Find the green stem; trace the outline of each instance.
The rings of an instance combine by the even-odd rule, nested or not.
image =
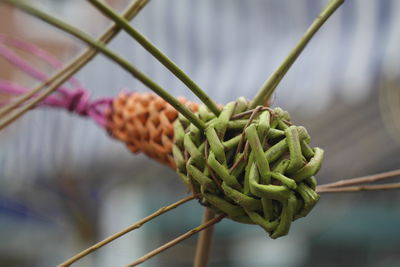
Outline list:
[[[311,39],[318,30],[325,22],[336,10],[345,0],[331,0],[320,14],[314,21],[303,36],[298,43],[281,64],[264,83],[252,101],[250,109],[254,108],[259,105],[261,105],[270,97],[281,80],[298,57]]]
[[[167,56],[144,36],[129,24],[128,20],[125,19],[115,12],[107,5],[96,0],[88,0],[101,12],[112,20],[116,24],[122,28],[133,38],[140,44],[179,79],[217,116],[219,115],[220,111],[217,105],[194,81]]]
[[[69,62],[66,66],[58,71],[46,81],[27,93],[18,98],[14,101],[0,110],[0,119],[5,114],[16,108],[36,94],[37,94],[44,88],[47,86],[49,87],[41,94],[28,103],[19,108],[13,113],[0,121],[0,130],[2,129],[20,117],[39,103],[49,95],[54,92],[57,88],[78,71],[97,54],[97,50],[95,48],[89,47],[82,53],[73,60]],[[122,15],[128,19],[133,19],[147,3],[149,0],[137,0],[130,4]],[[109,42],[120,30],[117,25],[112,25],[102,34],[99,40],[105,43]]]
[[[0,119],[4,115],[15,109],[40,91],[47,86],[48,88],[41,94],[28,103],[19,108],[12,114],[0,121],[0,130],[2,129],[17,119],[36,105],[53,92],[63,83],[78,71],[97,54],[97,50],[95,48],[89,47],[82,53],[53,75],[46,81],[27,93],[16,99],[16,100],[0,109]],[[140,12],[143,7],[147,4],[148,0],[136,0],[126,8],[122,15],[128,19],[132,19]],[[117,25],[112,25],[99,37],[99,41],[107,43],[121,30]]]
[[[41,11],[28,4],[26,1],[16,0],[0,0],[2,1],[14,5],[24,11],[76,37],[89,45],[94,47],[126,70],[170,104],[190,121],[200,129],[205,129],[205,124],[183,104],[144,74],[133,66],[127,61],[106,47],[104,43],[98,42],[82,31],[64,22]]]
[[[193,266],[196,267],[204,267],[208,266],[210,255],[211,248],[214,229],[214,226],[212,226],[200,232],[196,247],[195,257]],[[215,217],[215,215],[214,211],[210,208],[205,208],[203,219],[202,223],[205,223]]]

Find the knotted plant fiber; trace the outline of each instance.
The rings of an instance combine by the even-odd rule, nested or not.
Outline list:
[[[204,131],[199,129],[181,115],[175,123],[174,131],[175,141],[172,151],[178,174],[194,193],[202,193],[202,203],[212,208],[218,213],[226,214],[228,218],[238,222],[259,225],[274,239],[285,235],[289,232],[292,221],[307,215],[318,201],[320,196],[315,192],[317,182],[314,175],[319,171],[324,153],[322,149],[309,147],[310,137],[304,127],[291,125],[289,113],[279,108],[272,109],[260,106],[249,111],[249,103],[243,97],[235,101],[225,105],[218,118],[204,106],[199,107],[198,117],[208,125]]]

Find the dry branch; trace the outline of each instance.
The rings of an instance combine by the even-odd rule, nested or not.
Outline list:
[[[146,217],[132,225],[121,231],[115,234],[114,234],[81,252],[59,265],[59,267],[65,267],[69,266],[73,263],[100,248],[105,245],[126,234],[134,230],[139,228],[148,222],[152,220],[160,215],[169,211],[189,201],[194,199],[199,196],[193,195],[188,197],[187,197],[176,202],[168,206],[163,207],[154,213]]]

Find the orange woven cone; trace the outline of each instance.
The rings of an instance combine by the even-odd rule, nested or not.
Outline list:
[[[115,138],[124,142],[131,151],[135,153],[142,152],[154,159],[175,169],[176,165],[172,155],[172,147],[174,140],[174,123],[178,116],[178,112],[173,107],[160,97],[152,93],[121,93],[113,100],[112,107],[107,116],[108,121],[107,128],[110,134]],[[198,104],[189,101],[184,98],[179,98],[180,102],[185,104],[195,113],[198,109]]]

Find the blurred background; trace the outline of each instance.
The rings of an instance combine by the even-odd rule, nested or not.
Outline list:
[[[106,132],[89,120],[62,110],[35,109],[0,133],[0,266],[54,266],[81,250],[164,206],[186,196],[186,189],[173,171],[141,155],[133,155],[120,143],[110,138]],[[317,178],[320,184],[400,168],[400,52],[400,2],[393,0],[355,0],[346,2],[320,30],[279,86],[273,98],[273,106],[279,106],[289,111],[295,124],[306,126],[312,138],[312,144],[326,150],[325,162]],[[289,52],[328,1],[313,0],[283,1],[263,0],[244,1],[236,0],[168,0],[152,0],[131,23],[167,54],[219,103],[226,103],[242,96],[251,99],[264,81]],[[308,217],[295,222],[288,236],[275,240],[269,239],[260,227],[244,225],[225,220],[217,224],[210,266],[380,266],[400,266],[400,212],[398,191],[383,192],[324,194],[319,204]],[[198,225],[201,220],[202,208],[196,201],[185,205],[153,221],[138,231],[125,236],[78,262],[75,266],[123,266],[150,250]],[[65,63],[86,47],[78,41],[42,22],[0,3],[0,33],[30,41],[49,51]],[[116,96],[122,89],[141,92],[148,90],[118,66],[99,55],[75,76],[91,92],[92,98]],[[180,82],[125,33],[120,33],[109,45],[176,96],[197,100]],[[39,0],[35,5],[95,36],[101,33],[110,23],[85,1],[73,0]],[[147,262],[142,266],[191,266],[197,238],[191,238]],[[12,81],[31,88],[37,83],[0,58],[0,79]],[[117,11],[123,11],[129,0],[108,1]],[[36,62],[48,74],[55,73]]]

